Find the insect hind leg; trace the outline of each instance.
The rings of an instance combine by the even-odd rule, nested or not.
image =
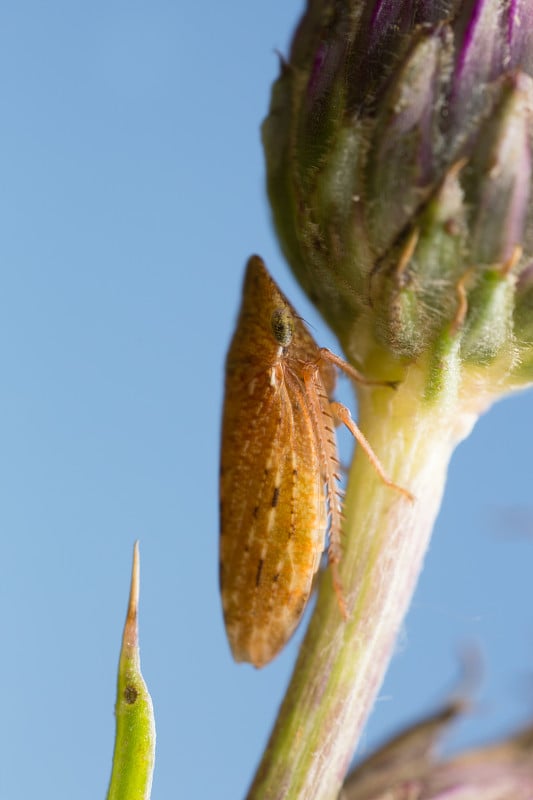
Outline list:
[[[364,451],[374,469],[385,485],[399,492],[403,495],[412,503],[415,499],[413,494],[403,487],[393,482],[388,476],[365,436],[354,421],[348,408],[340,403],[334,401],[330,403],[331,412],[340,422],[344,424]]]

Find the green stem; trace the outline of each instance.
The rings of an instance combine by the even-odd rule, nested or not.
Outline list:
[[[402,621],[409,605],[420,572],[434,522],[440,506],[449,460],[456,444],[469,433],[477,417],[477,409],[459,414],[456,400],[441,395],[439,401],[424,402],[424,371],[411,367],[406,380],[396,392],[378,389],[360,391],[359,414],[361,427],[390,477],[416,495],[414,503],[381,483],[364,454],[357,448],[346,495],[343,555],[340,570],[349,617],[346,623],[341,617],[328,573],[320,583],[316,608],[298,658],[294,673],[265,753],[248,796],[248,800],[332,800],[337,797],[350,760],[380,686]]]

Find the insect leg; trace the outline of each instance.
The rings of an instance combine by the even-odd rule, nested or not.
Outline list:
[[[387,381],[375,380],[367,378],[350,364],[327,348],[319,348],[319,357],[333,364],[343,371],[347,375],[356,382],[366,385],[385,386],[395,389],[398,385],[398,381]]]
[[[346,426],[364,451],[381,480],[388,486],[400,492],[412,503],[415,499],[411,492],[395,483],[387,476],[378,458],[372,449],[368,441],[354,421],[348,408],[340,403],[331,401],[330,405],[332,413]]]
[[[324,475],[330,520],[329,531],[328,562],[331,571],[333,584],[339,607],[344,620],[348,619],[342,584],[337,566],[341,557],[341,533],[342,511],[340,501],[341,494],[338,485],[340,478],[338,472],[339,466],[330,404],[321,381],[317,381],[318,371],[316,363],[308,363],[302,367],[302,375],[310,413],[317,439]]]

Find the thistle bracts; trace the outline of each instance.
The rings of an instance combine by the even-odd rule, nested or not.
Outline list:
[[[501,391],[533,380],[533,366],[528,317],[530,282],[519,279],[533,257],[533,224],[530,204],[533,89],[533,7],[526,2],[479,0],[475,2],[321,2],[311,1],[295,35],[289,57],[274,88],[270,113],[263,127],[269,191],[276,226],[286,257],[301,283],[339,337],[348,356],[363,369],[380,373],[394,371],[400,376],[411,363],[427,363],[428,393],[436,391],[434,363],[448,359],[452,371],[460,364],[491,367],[490,383]]]
[[[452,699],[436,713],[407,728],[358,765],[347,778],[338,800],[434,800],[525,800],[533,794],[533,730],[531,726],[501,741],[482,746],[445,759],[440,754],[440,741],[451,726],[465,710],[465,701]]]

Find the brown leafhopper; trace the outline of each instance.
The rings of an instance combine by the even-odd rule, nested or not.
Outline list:
[[[309,598],[329,530],[328,558],[341,610],[346,614],[337,567],[341,554],[340,536],[342,516],[339,467],[334,429],[335,419],[345,424],[363,448],[383,481],[411,498],[410,493],[391,482],[345,406],[331,401],[338,366],[353,379],[369,383],[351,365],[316,344],[303,322],[271,278],[259,256],[251,256],[246,269],[240,313],[226,361],[225,399],[222,430],[220,493],[220,583],[226,631],[234,658],[262,668],[279,653],[297,626]]]

